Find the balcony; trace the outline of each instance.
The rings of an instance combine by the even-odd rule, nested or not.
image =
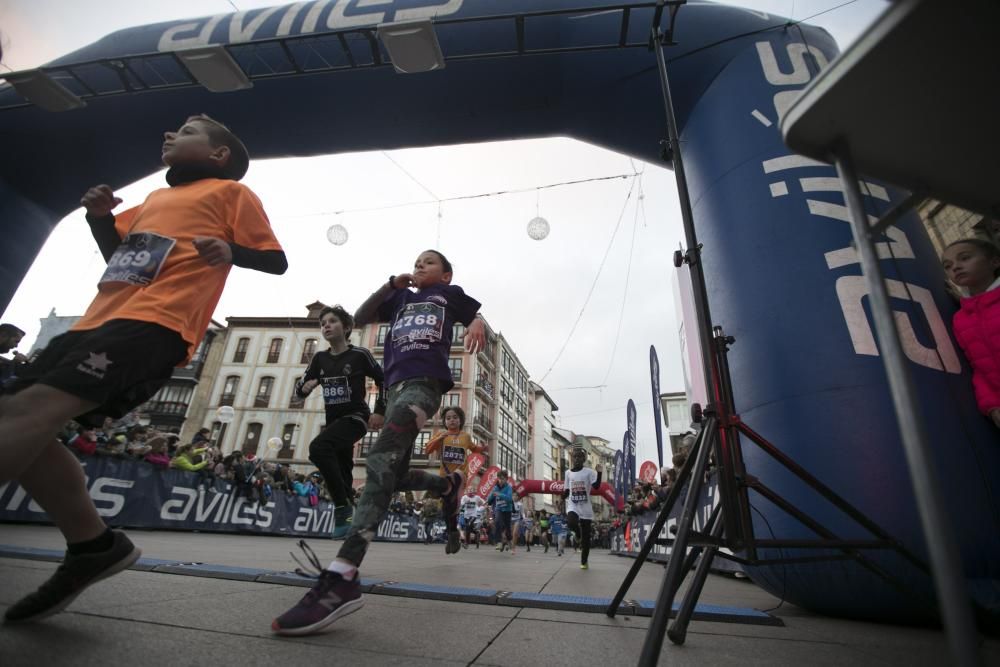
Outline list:
[[[270,403],[270,393],[265,395],[256,395],[254,402],[254,408],[268,408]]]
[[[481,376],[476,380],[476,394],[481,397],[485,398],[489,403],[495,403],[495,387],[489,380]]]
[[[483,415],[477,415],[473,421],[474,430],[477,429],[489,436],[493,436],[494,434],[492,422],[489,418]]]
[[[188,408],[188,403],[184,402],[166,401],[150,401],[145,404],[143,411],[150,414],[154,414],[170,416],[185,416]]]
[[[219,406],[233,406],[236,396],[235,392],[231,394],[222,394],[219,400]]]
[[[495,347],[493,343],[489,343],[479,350],[477,357],[480,361],[492,369],[495,369]]]

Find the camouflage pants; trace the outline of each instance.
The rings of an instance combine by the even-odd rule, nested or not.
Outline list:
[[[354,514],[351,527],[337,556],[359,566],[379,525],[388,512],[390,501],[395,491],[416,490],[432,490],[443,493],[449,484],[445,478],[420,470],[408,470],[413,446],[422,425],[417,423],[417,415],[410,406],[414,406],[424,413],[424,420],[429,419],[440,407],[441,393],[437,381],[429,378],[414,378],[397,383],[389,388],[386,422],[376,442],[368,453],[366,464],[367,480]]]

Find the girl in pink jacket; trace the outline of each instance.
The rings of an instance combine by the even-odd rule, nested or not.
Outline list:
[[[978,239],[963,239],[947,246],[942,257],[943,267],[948,278],[956,285],[966,289],[968,296],[962,298],[960,310],[953,317],[953,333],[970,363],[973,373],[973,384],[979,409],[1000,429],[1000,289],[996,289],[1000,284],[1000,249],[991,243]]]

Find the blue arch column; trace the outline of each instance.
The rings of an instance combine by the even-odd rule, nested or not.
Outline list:
[[[861,273],[854,250],[842,190],[833,167],[792,155],[779,138],[778,119],[790,100],[837,51],[831,39],[822,31],[795,29],[750,38],[696,102],[681,138],[713,317],[737,341],[729,354],[737,408],[745,422],[875,521],[924,561],[928,560],[883,367],[872,333]],[[968,368],[949,332],[954,304],[946,294],[938,260],[917,215],[910,215],[884,238],[879,248],[904,344],[913,369],[950,512],[954,520],[967,577],[980,602],[996,607],[994,582],[1000,579],[1000,528],[997,480],[1000,458],[997,434],[975,408]],[[749,568],[749,576],[765,589],[796,604],[825,613],[882,620],[919,621],[934,617],[932,609],[849,560]],[[842,538],[873,539],[871,535],[744,439],[747,470]],[[817,535],[760,496],[750,492],[756,537],[816,539]],[[932,581],[893,551],[867,551],[880,566],[927,600],[933,599]],[[876,216],[902,197],[880,183],[865,185],[870,215]],[[816,551],[761,550],[760,558],[817,555]]]

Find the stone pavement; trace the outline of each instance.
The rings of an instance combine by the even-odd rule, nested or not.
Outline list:
[[[367,594],[364,608],[334,625],[330,633],[304,638],[279,638],[269,632],[270,619],[296,602],[305,589],[300,586],[220,578],[218,567],[214,576],[194,576],[133,569],[89,589],[63,613],[33,626],[0,626],[0,665],[242,665],[303,664],[303,660],[356,665],[507,665],[544,664],[635,665],[649,621],[648,616],[620,613],[613,619],[600,612],[568,611],[491,601],[487,604],[427,599],[435,593]],[[746,580],[711,575],[700,600],[703,604],[766,610],[778,625],[693,620],[683,647],[665,642],[659,663],[666,665],[950,665],[945,637],[939,630],[867,623],[819,616],[778,600]],[[431,585],[428,590],[456,587],[560,596],[612,597],[632,561],[598,550],[591,554],[591,568],[583,572],[571,551],[562,558],[536,550],[502,554],[486,547],[445,557],[442,545],[374,543],[361,572],[366,579]],[[283,572],[295,568],[289,553],[298,541],[290,538],[172,532],[128,531],[144,552],[145,562],[198,563]],[[38,586],[55,567],[55,562],[11,556],[0,558],[0,610]],[[52,527],[0,524],[0,546],[58,551],[65,545]],[[626,598],[654,599],[662,577],[663,567],[649,562],[642,569]],[[987,640],[983,646],[984,664],[1000,664],[1000,640]],[[313,540],[309,542],[323,562],[334,557],[338,543]]]

